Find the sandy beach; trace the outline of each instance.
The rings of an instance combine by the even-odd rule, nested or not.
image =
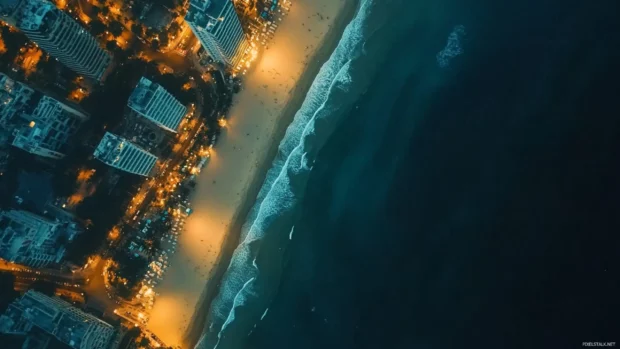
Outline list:
[[[259,57],[244,80],[243,89],[235,98],[228,117],[228,124],[223,131],[213,152],[210,162],[200,175],[192,201],[194,212],[187,221],[185,230],[179,238],[179,247],[170,260],[170,265],[161,284],[156,289],[158,296],[147,327],[169,346],[191,347],[196,342],[204,324],[205,312],[217,290],[219,280],[229,263],[232,252],[237,244],[241,225],[255,199],[286,128],[304,99],[305,95],[320,67],[336,46],[345,27],[354,14],[356,1],[348,0],[295,0],[290,11],[279,24],[275,36]]]

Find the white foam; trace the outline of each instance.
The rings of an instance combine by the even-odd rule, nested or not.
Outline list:
[[[461,55],[464,51],[461,45],[461,38],[466,35],[465,27],[462,25],[456,25],[453,29],[449,36],[445,47],[438,53],[436,57],[438,64],[442,69],[449,66],[451,60],[457,56]]]
[[[321,68],[300,109],[296,114],[279,147],[279,151],[260,191],[255,205],[248,216],[248,220],[242,231],[241,242],[235,251],[228,269],[222,281],[220,292],[214,301],[211,310],[214,319],[225,319],[218,335],[216,347],[224,337],[224,333],[235,319],[235,308],[246,303],[250,297],[256,297],[258,291],[254,289],[259,267],[255,257],[256,250],[249,247],[252,243],[263,238],[274,220],[287,214],[291,214],[296,203],[296,196],[293,190],[303,190],[303,188],[291,188],[291,175],[305,180],[313,166],[315,153],[321,146],[316,139],[316,131],[315,122],[320,119],[331,120],[334,110],[345,105],[341,100],[334,106],[329,105],[333,93],[340,91],[348,91],[352,78],[350,72],[352,60],[362,50],[363,38],[362,26],[368,12],[370,1],[364,0],[356,17],[347,27],[338,46],[330,58]],[[294,234],[294,225],[289,232],[289,240]],[[270,253],[284,253],[282,249]],[[320,134],[325,140],[328,135]],[[267,308],[261,319],[267,314]]]
[[[294,225],[291,229],[290,233],[289,234],[289,240],[292,240],[293,235],[295,226]]]
[[[247,287],[249,290],[249,285],[256,279],[252,278],[245,283],[241,289],[237,294],[234,299],[234,303],[232,308],[226,321],[223,325],[220,332],[218,334],[218,340],[214,348],[217,349],[221,339],[223,333],[230,324],[234,321],[235,317],[235,309],[239,306],[244,305],[247,298],[247,294],[244,294],[244,291]]]
[[[260,319],[261,320],[263,320],[266,316],[268,314],[269,308],[266,308],[266,309],[262,315]]]

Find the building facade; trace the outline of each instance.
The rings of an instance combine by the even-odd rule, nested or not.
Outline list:
[[[225,64],[234,69],[239,69],[243,62],[244,56],[250,48],[249,43],[244,32],[240,21],[233,4],[231,0],[190,0],[190,6],[186,15],[185,20],[213,60]]]
[[[29,290],[20,298],[11,303],[5,312],[0,318],[0,332],[7,334],[27,334],[34,330],[41,330],[74,349],[109,349],[116,334],[114,327],[90,314],[84,312],[74,307],[70,304],[55,297],[50,297],[35,291]]]
[[[50,2],[43,0],[0,0],[0,13],[5,21],[23,31],[28,38],[63,64],[77,73],[98,80],[102,78],[111,61],[111,56],[101,47],[93,36],[77,22]]]
[[[108,132],[104,136],[100,142],[94,153],[95,158],[110,166],[126,172],[143,176],[149,176],[153,170],[157,161],[157,157],[149,152],[121,137]]]
[[[22,83],[17,82],[4,74],[0,73],[0,127],[7,129],[11,128],[16,123],[22,113],[27,112],[32,103],[36,93],[35,90]]]
[[[188,109],[161,86],[143,77],[139,82],[133,91],[128,101],[128,107],[140,115],[152,121],[160,127],[172,132],[176,132],[187,110]]]
[[[24,84],[15,81],[0,72],[0,98],[2,98],[2,104],[8,106],[0,111],[0,127],[12,134],[12,145],[33,154],[52,159],[59,159],[65,156],[69,138],[76,133],[82,122],[89,118],[86,114],[78,110],[30,88]]]
[[[12,145],[36,155],[54,159],[64,158],[70,137],[75,134],[82,122],[86,119],[86,115],[57,101],[50,97],[44,96],[39,102],[32,114],[30,123],[25,127],[20,128],[16,133]]]
[[[65,247],[58,244],[59,239],[63,233],[59,223],[50,220],[38,215],[22,210],[10,210],[0,212],[0,257],[9,261],[37,268],[45,267],[50,265],[59,263],[62,259],[65,253]]]

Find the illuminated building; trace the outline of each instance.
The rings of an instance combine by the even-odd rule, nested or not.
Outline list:
[[[140,115],[150,120],[159,126],[171,132],[176,132],[178,127],[188,109],[183,105],[161,86],[143,77],[133,91],[128,102],[128,107],[135,111]]]
[[[147,151],[123,138],[108,132],[100,142],[94,153],[95,158],[110,166],[126,172],[143,176],[149,176],[157,161],[157,157]]]
[[[0,211],[0,257],[9,261],[37,268],[48,266],[60,262],[65,252],[65,247],[57,245],[57,241],[64,231],[59,223],[26,211],[18,210]]]
[[[100,80],[111,61],[110,55],[101,48],[93,36],[75,20],[48,1],[42,0],[0,0],[0,13],[5,21],[21,30],[32,41],[63,64],[77,73],[95,79]]]
[[[7,129],[13,124],[17,115],[25,110],[29,105],[36,91],[22,83],[20,83],[15,81],[4,74],[0,73],[0,127]]]
[[[264,19],[265,20],[271,20],[273,15],[278,8],[281,2],[282,1],[276,0],[258,0],[257,3],[256,7],[258,10],[260,18]]]
[[[58,101],[9,78],[5,74],[0,74],[0,103],[8,107],[0,110],[0,126],[14,135],[12,145],[33,154],[53,159],[64,158],[69,138],[75,134],[82,122],[89,118],[86,114],[64,103]]]
[[[249,42],[247,40],[240,21],[235,10],[233,3],[229,0],[190,0],[190,6],[185,18],[186,21],[205,49],[214,61],[222,63],[233,68],[238,66],[249,46]]]
[[[30,290],[20,298],[10,304],[4,314],[0,318],[0,333],[27,335],[40,330],[72,348],[77,349],[106,349],[110,347],[116,335],[114,327],[90,314],[84,312],[74,307],[70,304],[56,297],[50,297],[38,292]]]
[[[37,105],[31,116],[32,119],[28,125],[19,129],[13,141],[13,146],[17,147],[33,154],[54,159],[59,159],[64,157],[69,138],[77,131],[82,121],[86,119],[86,115],[74,109],[47,96],[43,96]]]

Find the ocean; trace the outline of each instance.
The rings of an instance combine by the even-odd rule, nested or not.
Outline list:
[[[479,348],[581,348],[584,342],[613,342],[619,339],[620,329],[620,139],[620,1],[479,0],[364,0],[328,62],[323,66],[281,144],[277,156],[243,228],[241,240],[210,310],[209,321],[196,348]]]

